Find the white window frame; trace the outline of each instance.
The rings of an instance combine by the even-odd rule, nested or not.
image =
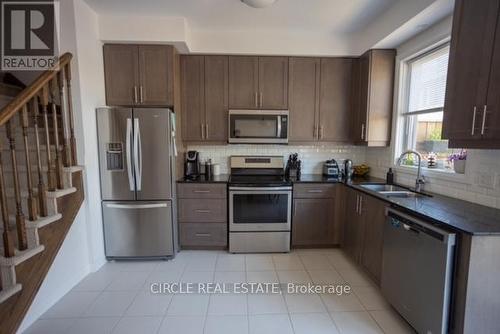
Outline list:
[[[393,125],[392,161],[391,164],[394,170],[403,174],[416,175],[417,171],[417,166],[398,166],[397,161],[403,151],[403,146],[407,132],[405,118],[403,115],[408,110],[409,104],[409,84],[410,76],[409,65],[411,61],[424,56],[433,51],[437,50],[441,47],[449,45],[451,37],[448,35],[439,39],[418,48],[409,53],[397,56],[396,63],[395,87],[398,89],[395,93]],[[459,174],[440,169],[432,169],[422,166],[425,175],[433,178],[468,184],[467,178],[467,174]]]

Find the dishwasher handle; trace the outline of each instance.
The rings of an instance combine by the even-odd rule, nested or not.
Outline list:
[[[446,244],[455,245],[455,238],[456,234],[435,226],[420,219],[409,215],[398,210],[391,208],[387,208],[387,216],[389,220],[391,220],[394,226],[396,221],[400,226],[407,231],[418,233],[423,233],[436,239],[437,239]]]

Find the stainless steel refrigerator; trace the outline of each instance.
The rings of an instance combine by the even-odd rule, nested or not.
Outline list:
[[[105,245],[105,251],[107,259],[132,258],[166,258],[174,256],[177,248],[177,235],[174,197],[175,193],[175,116],[171,110],[162,108],[126,108],[110,107],[97,109],[97,119],[100,175]]]

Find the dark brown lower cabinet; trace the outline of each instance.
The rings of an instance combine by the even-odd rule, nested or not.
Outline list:
[[[295,184],[294,189],[293,211],[292,224],[292,246],[330,246],[338,244],[338,221],[335,216],[336,212],[336,193],[337,185],[331,184]]]
[[[352,189],[347,189],[344,220],[344,238],[343,247],[347,253],[354,261],[358,263],[369,273],[371,277],[376,283],[380,283],[382,263],[383,231],[386,217],[385,212],[387,204],[381,200]]]

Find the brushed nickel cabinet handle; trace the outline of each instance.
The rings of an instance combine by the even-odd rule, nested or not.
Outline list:
[[[322,124],[320,127],[320,131],[319,133],[320,139],[323,139],[324,135],[324,128]]]
[[[144,102],[143,95],[143,89],[142,84],[139,88],[140,103],[142,104]]]
[[[134,102],[136,105],[138,101],[138,97],[137,86],[134,86]]]
[[[206,123],[205,126],[205,135],[206,135],[205,139],[208,139],[209,137],[209,130],[208,123]]]
[[[364,122],[361,126],[361,140],[365,140],[365,125]]]
[[[200,237],[209,237],[212,235],[209,233],[195,233],[195,236]]]
[[[360,196],[356,195],[356,208],[355,210],[358,215],[359,213],[359,197]]]
[[[487,105],[484,105],[483,110],[483,114],[481,130],[481,135],[484,135],[485,131],[486,119],[486,115],[488,111],[487,110]]]
[[[471,131],[471,135],[474,136],[475,134],[475,126],[477,110],[477,106],[474,106],[473,111],[472,126]]]
[[[259,98],[259,102],[261,109],[263,105],[263,94],[264,93],[260,92]]]
[[[202,123],[200,123],[201,131],[201,138],[204,139],[205,139],[204,126],[204,124]]]
[[[195,190],[192,192],[197,193],[210,193],[210,190]]]
[[[212,210],[200,209],[196,209],[195,212],[200,213],[210,213],[211,211]]]
[[[362,213],[363,207],[363,197],[361,196],[359,196],[359,215],[363,214]]]
[[[324,191],[317,189],[312,189],[307,191],[309,193],[321,193]]]
[[[258,93],[256,90],[254,98],[255,106],[256,107],[258,107]]]
[[[313,127],[313,138],[316,139],[317,137],[317,128],[315,124]]]

